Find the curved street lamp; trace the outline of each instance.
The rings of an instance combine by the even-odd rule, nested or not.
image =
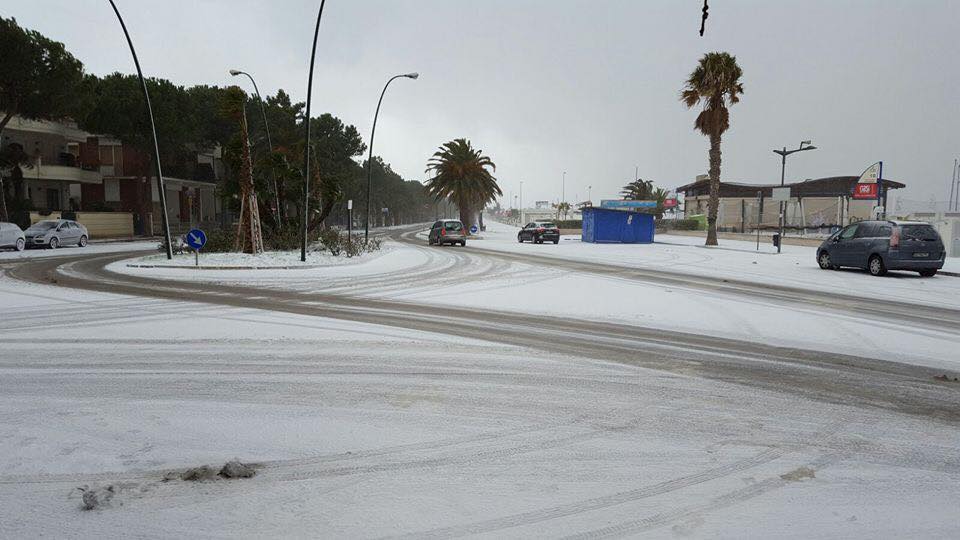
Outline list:
[[[308,79],[308,85],[305,118],[304,116],[305,132],[304,163],[303,175],[304,179],[304,201],[302,219],[301,261],[306,262],[306,251],[309,222],[308,212],[309,208],[310,144],[311,125],[310,116],[312,92],[312,85],[314,69],[316,47],[320,23],[325,0],[321,0],[315,27],[311,52],[311,58]]]
[[[376,124],[381,104],[386,91],[390,83],[397,78],[408,78],[416,80],[419,76],[418,72],[396,75],[390,78],[385,85],[381,94],[376,110],[370,137],[369,152],[367,164],[367,177],[366,210],[364,238],[365,242],[368,240],[372,181],[372,157]]]
[[[142,72],[135,49],[119,10],[113,0],[109,1],[121,25],[134,60],[145,101],[150,122],[153,144],[153,159],[155,166],[162,217],[167,258],[171,260],[173,256],[165,193],[165,184],[162,173],[154,118],[148,90]]]
[[[261,113],[265,128],[268,145],[272,153],[273,147],[267,119],[265,112],[264,103],[255,81],[249,73],[238,70],[232,69],[228,71],[232,76],[245,75],[250,80],[253,85],[260,104]]]
[[[248,72],[232,69],[228,72],[233,76],[244,75],[250,80],[254,87],[258,99],[262,117],[264,124],[269,149],[272,155],[274,150],[270,133],[267,117],[265,113],[264,102],[254,79]],[[275,174],[271,173],[275,195],[276,215],[277,226],[281,225],[281,211],[278,186]]]

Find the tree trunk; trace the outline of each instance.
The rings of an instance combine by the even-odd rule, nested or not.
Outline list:
[[[719,202],[721,157],[721,134],[711,134],[710,139],[709,163],[710,191],[708,203],[708,216],[707,221],[708,225],[707,236],[705,245],[710,246],[714,246],[718,245],[717,234],[717,222]]]
[[[468,235],[471,228],[474,223],[473,214],[472,208],[468,205],[463,203],[458,204],[460,220],[463,224],[464,230]]]
[[[259,210],[253,176],[253,170],[245,115],[241,120],[241,130],[242,158],[240,175],[239,179],[241,191],[241,207],[239,228],[236,240],[237,244],[237,250],[246,253],[259,254],[264,251]]]

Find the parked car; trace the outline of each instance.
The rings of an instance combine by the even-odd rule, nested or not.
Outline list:
[[[917,271],[923,277],[934,276],[944,265],[946,253],[942,239],[931,225],[921,222],[895,221],[863,221],[846,227],[832,235],[820,245],[817,251],[817,262],[822,269],[838,269],[842,267],[854,267],[868,270],[872,275],[881,276],[889,270],[902,270]]]
[[[23,232],[17,224],[6,222],[0,222],[0,249],[7,248],[12,248],[18,251],[22,251],[25,247],[25,237]]]
[[[48,220],[37,222],[24,231],[26,247],[48,247],[52,249],[67,245],[76,245],[80,247],[86,247],[89,238],[89,234],[85,226],[74,221],[73,220]]]
[[[559,228],[553,222],[543,221],[537,221],[526,224],[518,233],[518,242],[522,243],[526,240],[535,243],[541,244],[545,241],[551,241],[555,244],[559,244],[560,234]]]
[[[466,232],[462,223],[458,220],[438,220],[431,227],[428,237],[428,242],[430,245],[459,244],[466,247]]]

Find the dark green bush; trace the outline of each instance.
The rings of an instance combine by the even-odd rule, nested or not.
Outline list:
[[[657,229],[664,230],[686,230],[693,231],[701,229],[701,222],[695,219],[682,219],[674,220],[658,220],[656,224]]]
[[[229,228],[215,229],[207,232],[207,242],[201,252],[215,253],[228,252],[234,251],[236,247],[236,230]]]
[[[302,232],[296,227],[286,227],[280,230],[270,230],[264,232],[264,239],[265,249],[275,251],[284,251],[293,250],[299,248],[301,244]]]
[[[334,256],[338,256],[343,252],[345,241],[344,237],[338,229],[328,228],[320,232],[319,239],[322,249],[329,251]]]
[[[582,229],[582,220],[561,220],[553,222],[561,229]]]

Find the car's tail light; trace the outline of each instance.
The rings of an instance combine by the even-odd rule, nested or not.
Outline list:
[[[542,227],[538,227],[540,228],[537,228],[537,232],[540,232],[541,233],[545,231],[546,230]]]
[[[445,229],[441,228],[440,231],[440,236],[445,236]]]
[[[900,243],[900,235],[901,235],[899,227],[893,227],[890,239],[889,246],[891,248],[898,248]]]

